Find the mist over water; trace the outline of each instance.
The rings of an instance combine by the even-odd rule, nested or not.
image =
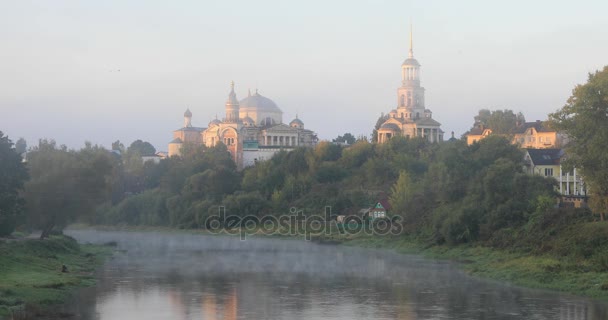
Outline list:
[[[72,230],[67,233],[82,242],[98,243],[117,242],[118,253],[99,270],[97,286],[85,289],[65,308],[78,314],[79,319],[545,319],[572,319],[599,320],[608,318],[608,304],[544,291],[524,289],[469,277],[451,263],[384,251],[338,246],[319,245],[299,239],[291,240],[248,237],[246,241],[240,241],[238,237],[151,233],[91,231]]]

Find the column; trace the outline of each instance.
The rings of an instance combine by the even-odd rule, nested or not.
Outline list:
[[[570,195],[569,180],[569,171],[566,175],[566,194]]]
[[[559,173],[559,191],[563,196],[563,178],[562,167],[560,164]]]
[[[575,196],[577,193],[577,183],[576,172],[576,168],[574,168],[573,171],[574,184],[573,187],[574,188],[573,193]]]

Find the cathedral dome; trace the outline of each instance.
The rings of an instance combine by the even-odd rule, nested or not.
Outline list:
[[[304,124],[300,119],[296,117],[296,118],[291,121],[289,125],[292,127],[303,128]]]
[[[406,66],[406,65],[410,66],[414,66],[418,67],[421,66],[417,60],[413,58],[407,58],[402,64],[402,66]]]
[[[208,126],[209,128],[219,125],[221,122],[217,119],[212,120],[211,122],[209,122]]]
[[[256,91],[256,93],[240,101],[240,106],[241,110],[249,112],[277,112],[281,113],[282,112],[278,107],[272,100],[261,95]]]

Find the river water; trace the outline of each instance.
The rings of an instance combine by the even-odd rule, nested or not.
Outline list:
[[[242,241],[235,237],[153,233],[89,231],[72,230],[67,233],[82,242],[98,243],[117,242],[118,253],[100,268],[97,274],[98,282],[95,287],[83,289],[67,307],[79,319],[146,319],[176,320],[181,319],[361,319],[565,319],[608,320],[608,304],[551,292],[518,288],[500,283],[473,278],[461,272],[455,264],[393,253],[388,251],[315,244],[299,239],[295,240],[252,238]]]

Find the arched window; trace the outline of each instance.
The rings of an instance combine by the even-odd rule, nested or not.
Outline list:
[[[408,107],[412,105],[412,101],[411,92],[408,91],[407,94],[407,105]]]
[[[405,97],[402,93],[400,100],[400,106],[404,106],[405,104]]]

